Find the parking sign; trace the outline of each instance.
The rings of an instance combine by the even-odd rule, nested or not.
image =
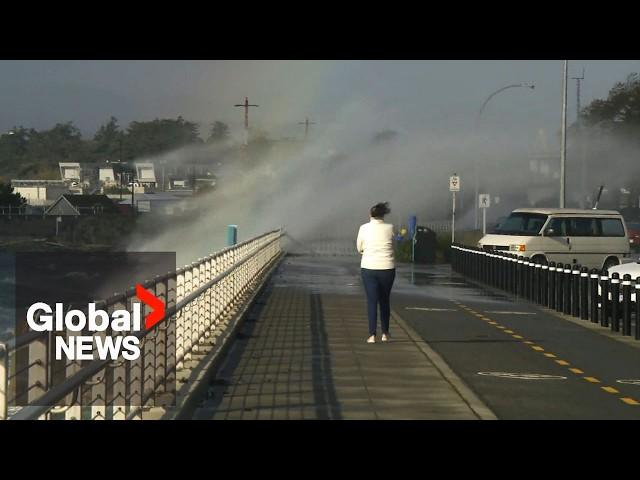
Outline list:
[[[460,190],[460,177],[455,175],[450,177],[450,191],[453,192],[459,192]]]

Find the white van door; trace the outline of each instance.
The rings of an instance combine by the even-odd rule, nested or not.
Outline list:
[[[569,222],[567,218],[561,217],[552,217],[547,224],[543,232],[542,245],[542,249],[549,262],[553,262],[566,264],[572,262],[571,251],[571,240],[568,234]]]
[[[601,268],[603,251],[601,239],[599,235],[599,219],[595,217],[576,217],[568,218],[568,230],[571,246],[570,250],[571,254],[571,261],[590,268]]]

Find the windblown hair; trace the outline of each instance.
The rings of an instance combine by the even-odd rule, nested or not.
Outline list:
[[[382,202],[384,203],[379,203],[370,208],[370,216],[374,218],[383,218],[385,215],[390,213],[389,202]]]

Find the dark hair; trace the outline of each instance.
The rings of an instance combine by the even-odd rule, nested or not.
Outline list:
[[[370,208],[370,216],[374,218],[383,218],[386,214],[390,213],[389,203],[387,202],[383,202],[385,203],[379,203]]]

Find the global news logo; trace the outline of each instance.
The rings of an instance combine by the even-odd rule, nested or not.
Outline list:
[[[121,356],[126,360],[137,360],[140,356],[140,338],[144,332],[149,330],[165,317],[165,303],[139,284],[136,284],[136,296],[143,303],[134,303],[132,312],[122,309],[113,311],[110,315],[107,311],[96,308],[96,303],[89,303],[86,312],[75,308],[64,313],[64,303],[57,303],[53,306],[43,302],[37,302],[31,305],[27,312],[27,323],[34,332],[77,332],[77,335],[55,335],[54,350],[56,360],[65,358],[69,360],[115,360]],[[154,310],[144,318],[144,327],[142,323],[142,304],[149,306]],[[114,334],[109,335],[101,335],[108,330]]]

